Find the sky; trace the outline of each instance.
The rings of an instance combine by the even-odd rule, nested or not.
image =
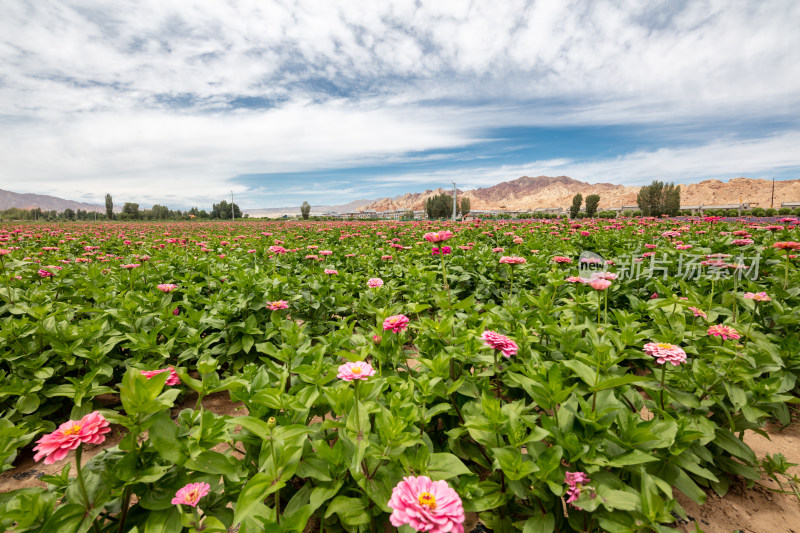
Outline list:
[[[0,0],[0,188],[100,204],[109,192],[116,203],[206,208],[231,195],[243,209],[292,206],[301,204],[330,205],[457,185],[462,190],[489,186],[525,175],[569,176],[583,181],[641,185],[657,179],[682,183],[739,177],[800,178],[800,3],[796,0],[296,0],[167,1],[161,0]]]

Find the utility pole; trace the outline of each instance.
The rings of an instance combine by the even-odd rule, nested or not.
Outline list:
[[[456,186],[456,182],[452,182],[453,186],[453,205],[452,220],[454,221],[456,220],[457,208],[457,197]]]
[[[232,217],[232,221],[235,222],[235,213],[233,205],[234,205],[234,199],[233,192],[231,189],[231,203]]]
[[[772,183],[772,191],[770,207],[771,209],[774,208],[774,202],[775,182],[775,178],[773,178]]]

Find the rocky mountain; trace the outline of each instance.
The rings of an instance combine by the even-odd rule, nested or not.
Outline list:
[[[636,205],[636,198],[640,187],[600,183],[589,184],[566,176],[550,177],[544,176],[532,177],[524,176],[514,180],[500,183],[491,187],[476,189],[458,193],[459,197],[471,198],[471,208],[476,210],[493,209],[523,210],[552,207],[569,208],[575,194],[580,193],[585,198],[593,193],[601,197],[600,208]],[[769,207],[773,181],[761,179],[735,178],[725,182],[713,179],[681,186],[681,203],[685,205],[703,204],[707,205],[749,203],[753,206]],[[363,211],[385,211],[403,209],[424,209],[426,199],[444,192],[450,194],[451,190],[436,189],[418,193],[411,193],[390,198],[378,199],[364,206]],[[775,207],[779,207],[781,202],[800,201],[800,180],[775,181]]]
[[[4,190],[0,190],[0,210],[5,210],[14,207],[22,209],[40,208],[43,210],[55,210],[61,212],[68,208],[70,208],[76,211],[79,209],[91,212],[95,211],[105,213],[105,203],[91,204],[78,202],[47,195],[25,193],[25,194],[11,192]],[[119,208],[115,207],[115,211],[119,211]]]

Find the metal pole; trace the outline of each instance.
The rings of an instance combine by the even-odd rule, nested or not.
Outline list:
[[[457,197],[456,186],[456,182],[452,182],[453,184],[453,207],[452,220],[454,221],[456,220],[457,208]]]
[[[772,192],[770,208],[774,208],[774,202],[775,182],[775,178],[773,178],[772,183]]]

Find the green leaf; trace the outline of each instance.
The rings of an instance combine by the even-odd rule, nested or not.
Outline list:
[[[743,442],[734,436],[731,432],[721,428],[718,428],[715,433],[716,437],[712,442],[720,447],[732,455],[741,459],[750,464],[756,463],[756,456],[752,449]]]
[[[525,523],[523,529],[523,533],[553,533],[555,526],[555,517],[551,512],[546,514],[539,514],[536,516],[528,519]]]
[[[267,496],[285,486],[284,482],[280,481],[273,483],[274,477],[265,473],[257,473],[249,480],[242,490],[237,501],[235,509],[234,523],[237,524],[254,515],[254,513],[261,505]]]
[[[590,387],[590,391],[594,392],[617,387],[628,384],[639,382],[653,381],[651,377],[645,376],[626,375],[601,381],[601,382],[594,386]]]
[[[173,505],[169,509],[158,511],[151,511],[147,516],[147,520],[144,527],[144,533],[170,533],[182,530],[180,513],[177,507]]]
[[[432,453],[428,463],[428,474],[431,479],[436,480],[445,480],[462,475],[467,475],[472,473],[458,457],[450,453]]]

